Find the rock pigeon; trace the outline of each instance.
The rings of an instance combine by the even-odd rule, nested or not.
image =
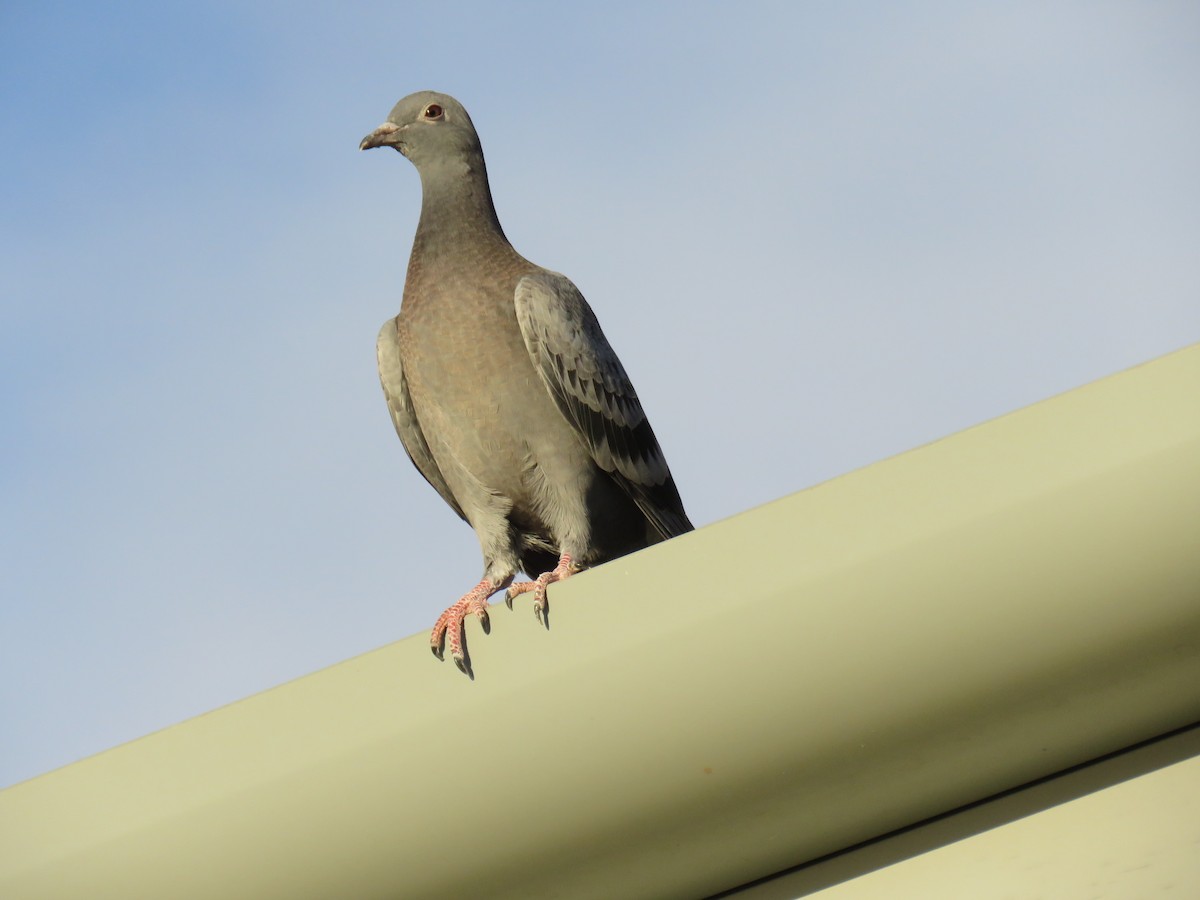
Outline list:
[[[422,183],[422,203],[398,316],[384,323],[377,344],[379,374],[394,426],[414,466],[455,512],[476,531],[484,559],[483,579],[439,617],[430,636],[433,653],[441,660],[445,644],[459,669],[472,676],[465,645],[464,618],[473,613],[488,631],[487,600],[507,587],[506,602],[532,591],[535,616],[547,622],[547,586],[581,570],[692,530],[667,463],[627,374],[583,296],[570,279],[525,260],[508,242],[495,213],[479,137],[463,105],[448,95],[425,90],[398,101],[385,122],[362,140],[360,150],[391,146],[415,164]],[[534,581],[512,583],[519,569],[534,577]]]

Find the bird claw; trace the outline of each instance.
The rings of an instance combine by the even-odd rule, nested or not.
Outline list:
[[[513,609],[513,601],[516,596],[532,591],[534,595],[533,607],[536,620],[545,627],[549,629],[548,588],[550,584],[564,580],[579,570],[574,564],[569,555],[563,554],[554,570],[542,573],[533,581],[515,583],[508,588],[505,594],[505,602],[509,609]]]
[[[474,680],[473,673],[468,662],[465,657],[455,657],[454,661],[459,671],[472,680]]]
[[[444,661],[444,651],[447,646],[457,668],[469,677],[473,678],[466,649],[464,620],[472,613],[478,619],[485,634],[490,634],[490,619],[487,609],[487,600],[499,587],[485,579],[441,614],[431,632],[430,644],[433,655],[440,661]]]
[[[518,595],[530,592],[534,592],[534,607],[535,617],[542,622],[543,612],[547,608],[546,593],[549,580],[543,581],[550,573],[544,573],[535,581],[520,582],[512,585],[507,590],[505,596],[505,602],[509,609],[513,609],[513,601]]]

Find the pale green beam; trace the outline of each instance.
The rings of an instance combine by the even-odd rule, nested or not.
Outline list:
[[[61,898],[598,897],[696,897],[727,889],[1200,720],[1200,349],[1197,345],[582,574],[551,590],[551,631],[540,628],[527,607],[493,608],[491,636],[469,623],[475,682],[432,658],[423,633],[0,792],[0,898]]]

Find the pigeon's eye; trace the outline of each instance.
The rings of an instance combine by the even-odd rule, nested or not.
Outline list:
[[[443,118],[444,112],[442,106],[435,104],[431,104],[426,107],[423,114],[424,118],[431,120],[438,120]]]

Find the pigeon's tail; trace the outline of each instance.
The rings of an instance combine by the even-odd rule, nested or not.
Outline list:
[[[647,520],[647,543],[656,543],[695,530],[684,509],[681,498],[672,478],[668,477],[662,485],[648,486],[621,479],[622,484]]]

